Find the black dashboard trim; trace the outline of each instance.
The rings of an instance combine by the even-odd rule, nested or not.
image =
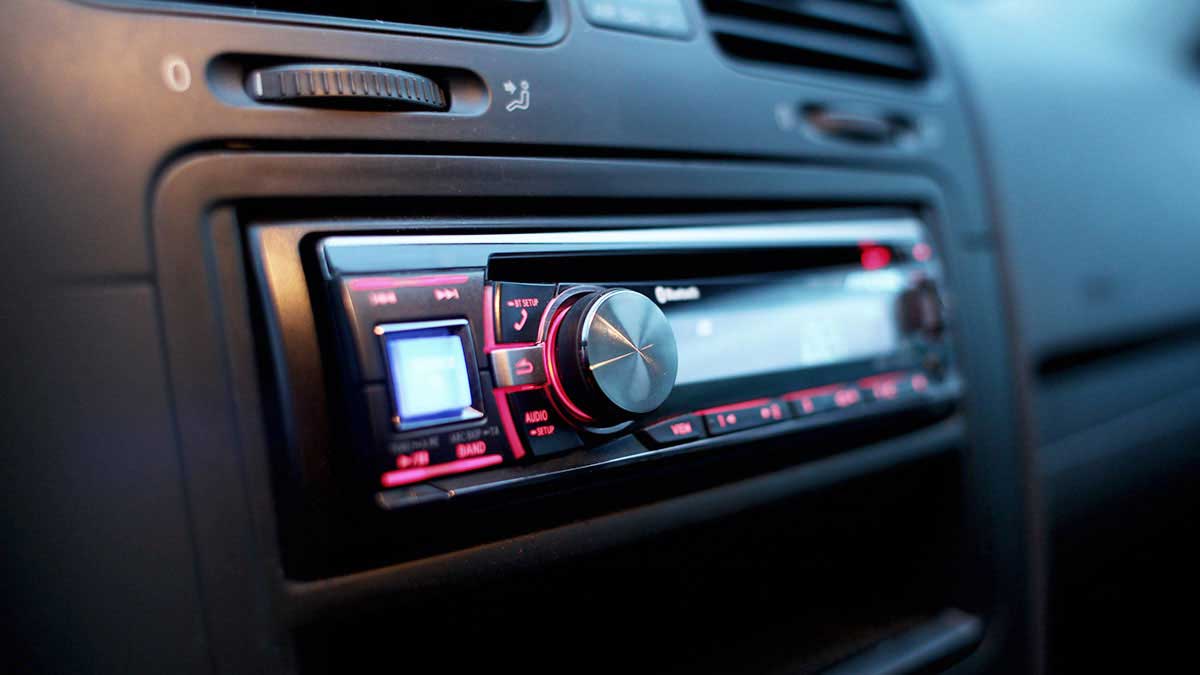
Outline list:
[[[962,418],[956,417],[908,435],[769,474],[662,501],[650,505],[431,558],[313,582],[286,582],[285,591],[289,624],[300,625],[327,614],[344,614],[382,603],[397,610],[416,609],[450,577],[482,583],[516,570],[533,569],[548,561],[562,560],[564,555],[584,555],[619,543],[647,538],[664,531],[730,515],[856,477],[962,450],[966,428]]]
[[[921,205],[944,254],[952,287],[967,298],[995,297],[995,262],[988,250],[959,229],[976,230],[981,224],[972,206],[960,200],[959,187],[920,175],[809,165],[689,161],[536,159],[530,158],[228,153],[188,156],[165,168],[153,194],[151,214],[158,294],[188,496],[212,646],[218,663],[258,664],[269,671],[289,659],[289,634],[272,647],[248,645],[249,636],[278,635],[287,625],[244,609],[246,598],[268,591],[267,614],[283,618],[290,610],[280,569],[264,414],[267,408],[253,369],[254,347],[249,335],[250,311],[246,297],[224,308],[215,298],[236,298],[247,290],[240,279],[217,273],[235,262],[241,235],[233,206],[270,200],[322,198],[347,203],[367,198],[543,195],[547,198],[595,198],[618,194],[635,198],[702,199],[715,206],[723,200]],[[1023,649],[1009,650],[1025,639],[1007,628],[1023,619],[1029,603],[1022,579],[1000,573],[1012,565],[1024,566],[1029,542],[1011,535],[1029,512],[1018,487],[1025,482],[1022,457],[1013,454],[1003,338],[994,330],[985,304],[962,307],[966,371],[970,450],[964,455],[973,498],[965,516],[976,523],[969,548],[985,555],[966,573],[975,578],[973,607],[988,617],[987,646],[970,658],[991,662],[1000,650],[1021,662]],[[433,567],[426,571],[446,581]]]

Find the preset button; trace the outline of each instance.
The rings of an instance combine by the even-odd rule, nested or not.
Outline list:
[[[511,283],[497,283],[495,287],[498,324],[496,334],[498,343],[519,343],[536,341],[540,322],[545,309],[555,295],[555,285]]]
[[[703,438],[706,436],[703,424],[697,415],[685,415],[666,420],[649,426],[642,430],[647,442],[656,447],[663,447],[682,443]]]
[[[507,394],[515,426],[521,434],[530,452],[536,456],[545,456],[567,451],[582,446],[582,441],[576,432],[564,422],[551,405],[548,398],[543,390],[538,389]]]
[[[791,417],[790,411],[781,400],[771,399],[761,402],[755,402],[739,405],[733,405],[707,411],[703,416],[709,435],[721,435],[753,428],[781,421]]]

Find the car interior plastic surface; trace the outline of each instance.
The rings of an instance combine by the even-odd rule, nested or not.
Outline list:
[[[1190,567],[1161,547],[1186,534],[1196,454],[1197,299],[1194,276],[1195,116],[1200,10],[1150,9],[1137,37],[1127,23],[1136,3],[910,0],[447,0],[440,2],[275,0],[8,0],[0,35],[0,194],[4,207],[4,517],[4,672],[323,673],[392,669],[769,673],[1065,673],[1092,664],[1091,630],[1118,644],[1120,629],[1095,629],[1107,596],[1092,592],[1123,544],[1165,552],[1125,571],[1142,579],[1172,559],[1146,593],[1166,592]],[[1127,606],[1153,615],[1146,595]]]

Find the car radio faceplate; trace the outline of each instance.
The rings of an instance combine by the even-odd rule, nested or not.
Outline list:
[[[337,235],[317,238],[320,283],[328,289],[346,417],[353,422],[355,489],[388,510],[688,452],[733,446],[746,439],[830,425],[869,423],[874,418],[953,402],[961,388],[947,337],[941,268],[922,223],[913,217],[847,221],[460,235]]]

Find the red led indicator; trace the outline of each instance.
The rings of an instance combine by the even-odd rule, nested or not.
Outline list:
[[[883,246],[868,244],[861,246],[861,252],[860,259],[863,268],[867,270],[875,270],[885,268],[891,261],[892,256],[890,250]]]
[[[912,247],[912,255],[915,260],[923,262],[932,259],[932,249],[930,245],[924,242],[919,242]]]
[[[924,391],[928,386],[929,382],[925,375],[918,374],[913,376],[911,379],[911,384],[914,390],[918,392]]]

